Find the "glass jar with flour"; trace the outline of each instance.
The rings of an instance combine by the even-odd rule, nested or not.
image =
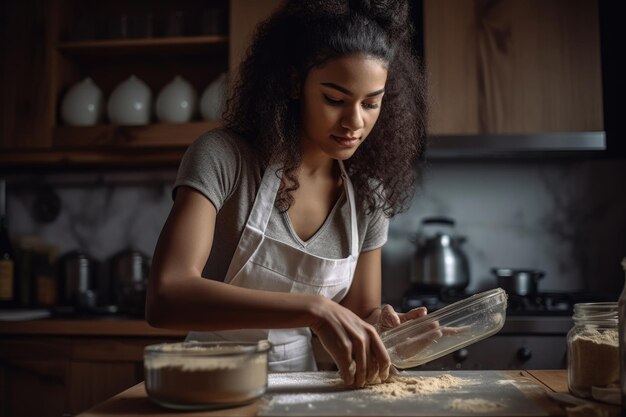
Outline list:
[[[600,302],[598,303],[580,303],[574,305],[574,325],[567,336],[568,372],[568,386],[571,393],[580,397],[592,397],[592,387],[602,388],[616,386],[619,382],[618,323],[618,304],[614,302]]]
[[[620,380],[620,393],[622,409],[622,417],[626,416],[626,283],[619,298],[618,304],[619,306],[619,340]],[[624,273],[626,273],[626,257],[622,261],[622,268],[624,268]]]

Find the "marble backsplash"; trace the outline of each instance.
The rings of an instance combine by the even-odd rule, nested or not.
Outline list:
[[[18,177],[8,183],[8,206],[9,226],[13,237],[28,236],[40,236],[48,243],[57,247],[60,254],[80,249],[99,261],[105,260],[121,250],[131,248],[139,250],[150,256],[153,252],[161,229],[172,206],[171,192],[176,172],[170,171],[155,173],[149,171],[136,173],[96,173],[64,175],[51,175],[44,179],[33,177]],[[41,218],[42,207],[55,205],[48,200],[58,198],[61,206],[57,217],[51,221]]]
[[[456,232],[468,239],[463,246],[469,258],[471,279],[467,291],[478,291],[496,286],[496,279],[491,273],[491,267],[533,268],[545,271],[546,275],[539,283],[539,291],[592,291],[618,295],[624,283],[624,274],[620,265],[621,259],[626,256],[626,196],[624,184],[626,177],[626,160],[587,161],[564,160],[556,162],[494,161],[463,163],[445,163],[438,161],[427,166],[422,184],[415,196],[410,210],[396,217],[390,225],[389,240],[383,253],[385,277],[384,296],[390,303],[398,303],[403,293],[409,286],[410,261],[416,249],[413,240],[423,218],[433,215],[444,215],[456,219]]]
[[[422,181],[410,209],[392,220],[387,244],[383,250],[383,299],[396,305],[409,285],[409,264],[416,247],[412,242],[423,218],[435,215],[449,216],[457,222],[456,231],[467,238],[464,248],[470,260],[471,276],[469,291],[478,291],[496,285],[489,269],[495,266],[544,269],[546,276],[540,283],[539,290],[572,291],[586,290],[618,293],[624,282],[620,261],[626,254],[626,194],[623,182],[626,178],[626,160],[509,161],[456,162],[433,161],[427,164]],[[45,176],[13,176],[8,178],[8,203],[9,226],[13,237],[35,235],[56,246],[60,254],[80,248],[97,260],[105,260],[121,249],[131,247],[152,256],[158,236],[172,205],[171,190],[176,171],[157,172],[60,174]],[[58,197],[60,211],[53,221],[41,216],[41,206],[46,204],[45,198]]]

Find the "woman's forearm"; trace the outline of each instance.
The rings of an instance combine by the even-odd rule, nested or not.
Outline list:
[[[146,305],[146,319],[151,326],[194,331],[212,331],[247,328],[281,328],[308,327],[318,320],[324,303],[331,301],[319,296],[273,292],[243,288],[199,277],[190,277],[176,280],[168,280],[171,284],[162,284],[158,288],[149,288]]]

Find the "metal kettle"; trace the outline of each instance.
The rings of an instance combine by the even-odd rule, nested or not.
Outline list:
[[[411,262],[411,282],[416,289],[425,291],[462,290],[466,288],[470,281],[469,261],[461,246],[465,241],[464,237],[454,235],[455,220],[445,217],[430,217],[422,220],[420,231],[416,240],[417,250]]]

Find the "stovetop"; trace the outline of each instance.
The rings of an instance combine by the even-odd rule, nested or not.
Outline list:
[[[540,292],[533,295],[523,295],[508,294],[507,311],[507,316],[571,316],[573,312],[573,306],[577,303],[594,302],[617,301],[612,297],[600,293],[566,292]],[[426,307],[430,313],[471,295],[471,293],[446,290],[438,292],[425,292],[410,288],[403,297],[401,310],[405,312],[418,307]]]

